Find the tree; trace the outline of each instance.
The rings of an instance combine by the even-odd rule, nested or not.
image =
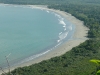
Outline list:
[[[97,64],[97,69],[96,72],[97,70],[96,75],[100,75],[100,60],[90,60],[90,62],[92,62],[96,64]]]

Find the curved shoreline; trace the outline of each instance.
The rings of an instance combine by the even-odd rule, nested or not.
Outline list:
[[[88,39],[87,36],[86,38],[89,29],[85,26],[84,27],[83,21],[81,21],[76,18],[70,14],[66,12],[58,10],[52,9],[47,8],[46,6],[38,5],[27,5],[33,7],[33,8],[37,8],[45,10],[54,12],[62,16],[69,21],[74,24],[76,28],[75,27],[75,31],[72,39],[66,42],[55,49],[43,55],[42,56],[35,59],[30,62],[27,63],[23,65],[19,65],[22,67],[23,66],[30,66],[28,65],[33,64],[41,62],[41,61],[49,59],[53,57],[59,56],[67,52],[68,51],[70,51],[73,47],[77,46],[81,43],[82,43]]]
[[[87,34],[87,33],[89,29],[83,25],[83,22],[75,18],[75,17],[68,13],[63,11],[52,9],[47,8],[46,6],[38,5],[26,5],[34,8],[37,8],[50,11],[54,12],[61,15],[62,16],[69,21],[74,24],[76,28],[75,31],[74,35],[72,39],[66,42],[60,46],[56,48],[56,49],[49,52],[43,55],[42,56],[35,59],[26,63],[20,65],[14,66],[16,67],[11,67],[11,70],[15,69],[17,67],[29,66],[29,65],[41,62],[41,61],[49,59],[53,57],[59,56],[65,53],[70,50],[74,47],[79,45],[81,43],[87,40],[89,38],[86,38]],[[4,71],[9,71],[7,70],[6,70]],[[2,73],[1,70],[0,73]]]

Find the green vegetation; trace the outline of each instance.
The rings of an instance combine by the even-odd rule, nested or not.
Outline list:
[[[100,70],[98,71],[97,71],[96,75],[100,75]]]
[[[50,5],[51,4],[55,5],[58,4],[56,5],[61,4],[80,4],[78,3],[82,4],[84,3],[93,4],[99,4],[100,2],[99,0],[0,0],[0,3],[15,4],[37,4],[42,5],[40,4]]]
[[[98,38],[99,40],[100,34],[100,25],[99,27],[100,21],[100,14],[99,16],[100,10],[99,11],[100,7],[99,5],[95,5],[81,4],[68,4],[66,5],[53,5],[49,6],[49,8],[53,8],[62,10],[63,11],[69,12],[70,13],[77,18],[83,21],[84,21],[84,25],[86,25],[90,30],[88,33],[88,37],[91,38],[96,38],[94,39]]]
[[[100,60],[90,60],[90,62],[92,62],[96,64],[97,65],[96,74],[96,75],[100,75]]]
[[[48,7],[50,8],[59,9],[63,11],[71,13],[72,15],[81,20],[84,21],[84,25],[85,25],[90,29],[88,33],[88,37],[91,38],[78,46],[76,47],[75,47],[70,51],[61,56],[52,58],[49,60],[43,61],[37,64],[32,65],[27,67],[28,66],[26,66],[22,68],[18,68],[12,71],[11,73],[15,75],[96,75],[96,68],[95,64],[89,62],[89,60],[94,59],[100,59],[100,4],[100,0],[35,0],[19,0],[0,0],[0,2],[8,3],[21,4],[46,4],[50,5]],[[100,73],[100,68],[98,68],[98,73]]]

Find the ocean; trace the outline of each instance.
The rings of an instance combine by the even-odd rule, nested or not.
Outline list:
[[[0,67],[4,67],[3,68],[7,67],[6,57],[8,60],[10,65],[12,66],[24,63],[24,62],[28,62],[35,59],[36,58],[41,56],[52,50],[53,50],[60,45],[69,40],[71,40],[75,30],[75,26],[70,22],[66,19],[60,15],[52,11],[45,10],[43,9],[33,8],[29,6],[21,5],[10,5],[0,4]]]

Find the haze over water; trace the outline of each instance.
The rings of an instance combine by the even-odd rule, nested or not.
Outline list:
[[[41,9],[36,9],[28,6],[14,5],[2,5],[1,3],[0,8],[0,66],[4,67],[7,66],[6,63],[5,56],[8,56],[9,61],[11,65],[23,63],[31,60],[48,52],[51,50],[52,50],[64,42],[70,39],[72,39],[71,38],[73,34],[75,29],[74,25],[61,16],[51,11],[49,11]]]

